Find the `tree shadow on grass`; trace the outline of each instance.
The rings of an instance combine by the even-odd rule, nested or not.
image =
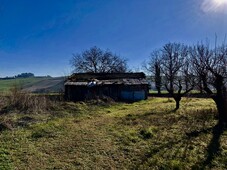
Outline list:
[[[159,114],[166,115],[174,113],[176,113],[177,110],[175,109],[169,109],[171,110],[166,110],[159,112],[155,111],[154,113],[154,111],[150,111],[146,112],[143,114],[142,115],[140,114],[136,115],[139,117],[146,117],[152,115]]]
[[[188,140],[192,140],[190,139],[193,138],[200,136],[202,134],[206,134],[212,131],[213,131],[213,127],[209,127],[211,128],[206,128],[201,130],[197,130],[187,133],[186,131],[186,134],[188,138]]]
[[[199,163],[199,167],[201,167],[203,169],[207,167],[210,168],[212,166],[212,162],[215,157],[219,154],[220,150],[220,140],[221,136],[223,133],[225,129],[225,125],[224,127],[223,123],[219,123],[215,125],[212,130],[212,134],[213,136],[207,148],[207,154],[206,158],[203,162]]]

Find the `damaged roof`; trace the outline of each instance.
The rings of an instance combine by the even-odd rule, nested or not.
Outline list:
[[[145,74],[143,73],[77,73],[79,74],[74,74],[68,78],[67,83],[66,81],[65,85],[84,86],[92,86],[111,85],[148,85]]]
[[[146,78],[145,74],[142,72],[138,72],[140,73],[75,73],[71,75],[68,79],[68,80],[73,81],[87,81],[93,79],[102,80],[119,79],[125,79],[123,78],[129,79],[133,79]]]

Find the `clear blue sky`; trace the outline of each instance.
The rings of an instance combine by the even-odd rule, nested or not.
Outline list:
[[[216,33],[219,39],[223,40],[227,31],[227,3],[222,0],[0,0],[0,77],[11,76],[23,72],[32,72],[36,75],[42,75],[61,76],[68,75],[72,69],[68,61],[72,58],[72,53],[78,53],[95,45],[104,49],[109,49],[127,59],[131,68],[136,68],[141,66],[142,61],[147,59],[151,51],[169,42],[181,42],[189,44],[196,43],[207,38],[213,41]]]

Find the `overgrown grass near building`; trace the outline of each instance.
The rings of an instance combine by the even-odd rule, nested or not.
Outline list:
[[[215,106],[212,100],[208,99],[183,99],[181,109],[174,113],[175,104],[172,99],[164,98],[150,98],[149,100],[137,102],[132,104],[122,103],[107,103],[100,101],[93,101],[88,103],[82,102],[75,103],[71,102],[58,102],[42,112],[23,112],[18,109],[5,113],[3,111],[0,117],[2,129],[0,135],[0,169],[109,169],[213,169],[227,169],[227,132],[224,131],[220,133],[215,126],[217,123]]]

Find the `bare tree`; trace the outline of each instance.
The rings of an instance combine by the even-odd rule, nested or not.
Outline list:
[[[156,50],[151,53],[149,61],[146,63],[145,61],[143,64],[143,68],[152,75],[150,76],[153,77],[154,77],[155,86],[158,92],[158,94],[161,94],[162,83],[161,70],[161,55],[162,55],[160,50]]]
[[[173,97],[176,103],[176,107],[175,110],[179,109],[180,105],[180,102],[183,96],[190,92],[194,87],[194,77],[191,72],[188,61],[189,61],[188,49],[187,46],[181,45],[183,44],[173,43],[169,43],[165,45],[164,46],[162,50],[161,66],[161,70],[164,78],[164,85],[170,96]]]
[[[80,54],[73,54],[73,57],[71,61],[70,61],[72,66],[74,67],[74,71],[77,72],[84,72],[103,73],[112,73],[123,72],[127,72],[128,68],[127,67],[127,63],[125,59],[123,59],[109,51],[108,50],[104,51],[101,49],[95,46],[87,50],[84,51]]]
[[[214,50],[210,49],[208,45],[201,44],[197,44],[199,45],[194,46],[190,51],[192,58],[193,63],[193,67],[196,72],[197,76],[202,80],[203,86],[204,91],[215,101],[219,115],[219,121],[220,123],[225,122],[227,122],[227,92],[226,87],[227,69],[226,71],[227,65],[227,46],[223,45],[219,47],[215,47],[215,49]]]

